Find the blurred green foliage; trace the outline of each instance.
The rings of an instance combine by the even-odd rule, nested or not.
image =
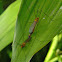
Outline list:
[[[5,10],[9,5],[15,1],[17,0],[1,0],[3,5],[3,9]]]
[[[0,16],[3,11],[3,3],[4,2],[0,1]]]
[[[11,55],[12,50],[12,46],[11,45],[13,44],[11,44],[9,45],[1,51],[0,52],[0,62],[10,62],[11,61],[11,57],[12,53]],[[0,0],[0,16],[10,4],[16,0]],[[0,19],[0,21],[1,21],[1,20]]]

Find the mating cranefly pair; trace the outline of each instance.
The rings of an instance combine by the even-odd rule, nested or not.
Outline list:
[[[31,36],[33,33],[36,25],[39,19],[39,17],[35,19],[31,26],[29,30],[29,35],[27,39],[28,40],[26,40],[22,43],[21,48],[23,48],[26,44],[26,43],[30,41],[31,37]]]

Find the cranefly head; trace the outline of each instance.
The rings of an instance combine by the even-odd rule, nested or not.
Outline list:
[[[39,18],[38,16],[35,20],[37,23],[39,19]]]
[[[23,48],[24,47],[26,43],[24,43],[26,42],[22,43],[21,48]]]

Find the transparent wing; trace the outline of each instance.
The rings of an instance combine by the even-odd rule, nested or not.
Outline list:
[[[29,29],[29,33],[32,33],[34,28],[35,28],[36,22],[34,21],[30,27]]]

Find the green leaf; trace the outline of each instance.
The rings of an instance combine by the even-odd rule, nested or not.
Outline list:
[[[20,1],[16,1],[10,5],[4,12],[0,17],[0,51],[8,45],[13,41],[13,38],[15,26],[15,21],[17,17],[18,11],[19,11]]]
[[[21,2],[21,4],[20,9],[17,20],[15,33],[14,36],[13,48],[11,49],[13,49],[12,54],[12,62],[29,62],[33,55],[41,49],[48,43],[49,43],[52,38],[58,33],[59,33],[59,32],[62,28],[62,9],[61,5],[62,1],[60,0],[55,0],[57,1],[53,0],[26,0],[28,1],[24,0]],[[21,48],[22,43],[28,38],[29,33],[29,29],[31,25],[37,16],[38,18],[39,16],[39,20],[37,24],[31,37],[32,37],[30,41],[27,43],[26,44],[24,48]]]
[[[49,61],[50,62],[55,62],[59,61],[57,62],[62,61],[62,55],[59,56],[60,58],[60,60],[58,60],[58,56],[56,57]]]
[[[60,48],[61,50],[62,45],[61,47],[62,43],[61,41],[62,39],[62,34],[58,34],[60,35],[57,35],[54,37],[51,45],[47,55],[44,61],[45,62],[51,62],[49,61],[53,59],[60,54]],[[59,52],[56,51],[58,51],[59,49]],[[58,59],[57,58],[57,60],[58,60]],[[53,62],[53,61],[52,60],[52,62]]]

